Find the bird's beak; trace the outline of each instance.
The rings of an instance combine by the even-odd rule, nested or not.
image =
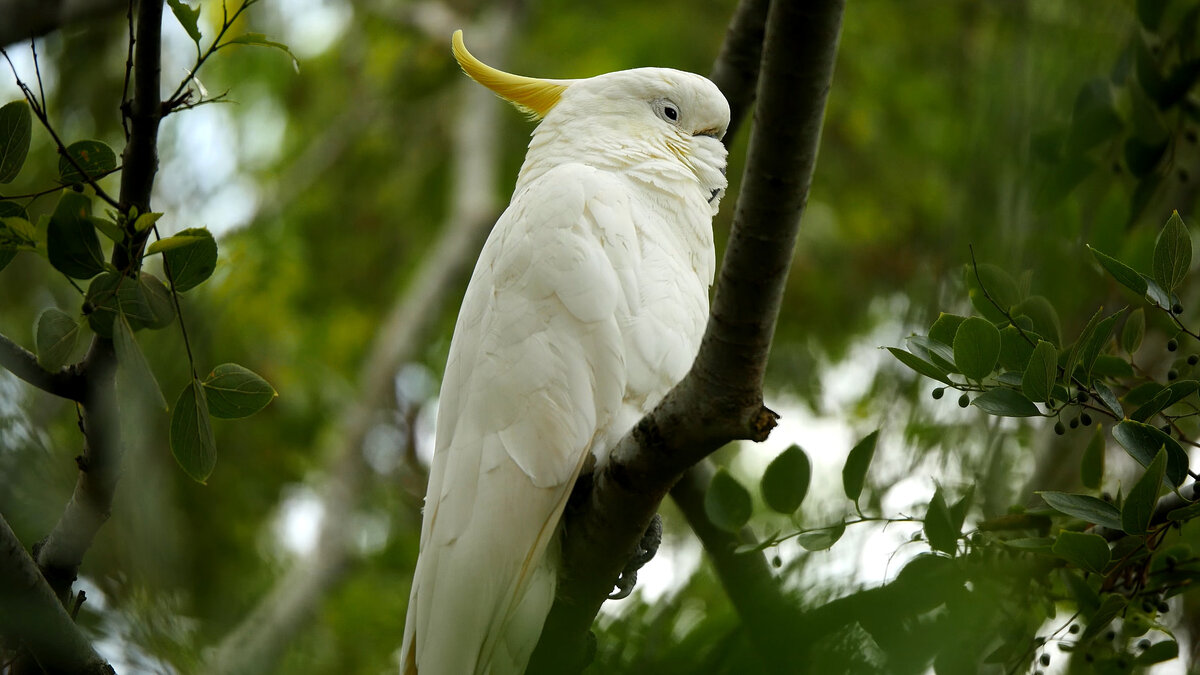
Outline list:
[[[536,118],[543,118],[558,102],[563,92],[572,82],[571,80],[553,80],[524,77],[504,72],[487,65],[475,57],[466,49],[461,30],[456,30],[452,37],[452,52],[463,71],[475,81],[490,89],[502,98],[512,103],[521,110]]]

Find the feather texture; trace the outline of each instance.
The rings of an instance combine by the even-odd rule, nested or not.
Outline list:
[[[558,523],[573,485],[591,454],[602,463],[613,444],[685,374],[695,356],[707,313],[707,294],[713,273],[711,219],[718,190],[723,189],[724,148],[713,138],[692,142],[705,174],[679,160],[671,149],[630,139],[627,132],[605,134],[581,127],[607,108],[586,105],[595,92],[620,85],[639,101],[653,100],[654,87],[699,88],[698,96],[719,98],[718,119],[724,103],[712,85],[698,75],[644,68],[573,82],[536,131],[512,200],[486,242],[461,305],[442,385],[434,451],[404,639],[402,672],[429,675],[509,675],[523,672],[553,600],[558,566]],[[577,141],[600,144],[584,150]]]

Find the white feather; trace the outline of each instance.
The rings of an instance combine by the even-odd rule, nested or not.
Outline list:
[[[616,86],[642,105],[654,88],[673,87],[673,96],[715,108],[721,132],[729,113],[716,88],[698,75],[643,68],[574,82],[535,132],[513,199],[484,246],[460,310],[442,386],[436,440],[404,640],[402,672],[426,675],[509,675],[523,672],[553,600],[558,566],[558,523],[572,487],[590,452],[602,463],[612,445],[683,376],[693,360],[707,314],[707,291],[713,276],[711,221],[714,189],[723,189],[724,148],[712,137],[689,139],[699,170],[654,139],[665,131],[610,102]]]

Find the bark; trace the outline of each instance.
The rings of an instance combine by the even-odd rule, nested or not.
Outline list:
[[[94,651],[89,641],[60,602],[6,521],[0,516],[0,608],[0,631],[25,648],[25,658],[32,659],[32,663],[23,663],[17,668],[33,672],[62,673],[78,673],[84,675],[112,674],[114,669]]]
[[[563,665],[585,662],[588,628],[667,491],[684,471],[732,439],[763,440],[775,423],[776,415],[762,405],[762,381],[801,215],[808,196],[837,49],[843,6],[842,0],[807,3],[772,3],[768,13],[754,123],[742,192],[739,197],[732,233],[717,283],[710,319],[698,356],[689,374],[619,443],[566,513],[559,592],[531,665],[531,672],[564,672]]]
[[[21,41],[41,36],[68,25],[79,23],[108,14],[114,14],[128,4],[123,0],[0,0],[0,17],[4,17],[4,21],[0,23],[0,48]]]

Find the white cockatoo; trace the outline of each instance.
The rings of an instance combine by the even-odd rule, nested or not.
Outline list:
[[[715,260],[711,222],[725,188],[726,150],[721,141],[729,121],[729,105],[714,83],[699,75],[666,68],[638,68],[571,81],[519,77],[487,66],[468,52],[458,30],[453,37],[453,54],[468,76],[542,121],[534,131],[511,201],[486,241],[466,292],[452,339],[439,402],[435,446],[403,642],[401,672],[405,675],[505,675],[523,673],[553,602],[558,571],[560,519],[572,487],[591,457],[602,466],[612,446],[686,374],[696,356],[707,317]]]

